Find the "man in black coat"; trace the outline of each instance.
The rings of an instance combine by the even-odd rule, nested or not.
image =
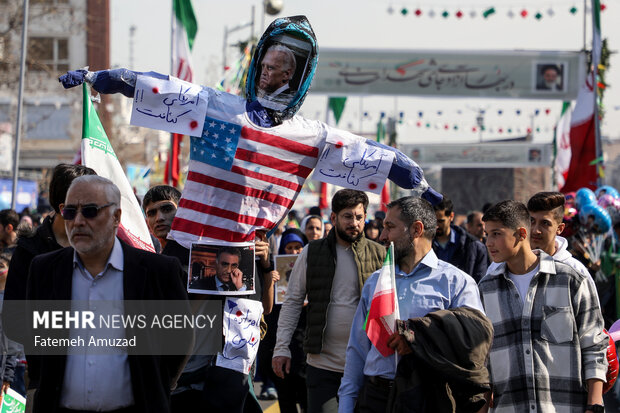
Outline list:
[[[72,247],[35,257],[31,264],[26,293],[27,300],[81,301],[102,300],[126,303],[130,300],[145,302],[159,300],[188,300],[182,281],[183,273],[178,259],[145,252],[123,244],[116,237],[121,215],[119,190],[110,180],[96,176],[84,176],[74,180],[68,191],[65,203],[61,206],[68,238]],[[35,396],[35,412],[118,411],[125,413],[169,412],[170,391],[174,386],[193,344],[193,331],[189,329],[177,335],[177,341],[185,343],[184,354],[166,356],[153,354],[140,355],[128,348],[112,355],[65,354],[40,357],[40,374],[39,387]],[[162,337],[151,330],[128,327],[119,333],[127,338],[136,334],[142,339]],[[182,306],[184,315],[190,315],[189,302]]]
[[[70,246],[65,231],[64,219],[60,213],[60,205],[64,202],[68,188],[75,178],[85,175],[97,175],[94,170],[86,166],[60,163],[54,168],[49,185],[49,201],[53,211],[35,231],[19,230],[17,244],[10,263],[5,290],[4,301],[9,302],[15,300],[25,300],[27,279],[31,262],[35,256]],[[28,365],[28,375],[27,404],[30,408],[33,403],[32,397],[38,385],[38,362],[36,356],[26,354]],[[9,306],[8,311],[4,311],[2,315],[4,328],[8,336],[13,331],[20,331],[24,325],[19,321],[24,312],[18,310],[18,306]],[[12,314],[12,309],[16,310],[19,314]]]
[[[453,202],[444,195],[442,202],[434,206],[437,222],[437,228],[435,237],[433,241],[433,248],[438,258],[455,266],[473,277],[478,282],[486,273],[488,264],[486,247],[477,239],[462,228],[452,224],[454,217]]]

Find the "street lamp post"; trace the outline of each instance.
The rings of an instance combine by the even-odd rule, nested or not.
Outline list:
[[[245,28],[247,27],[251,27],[251,39],[254,35],[255,10],[255,6],[252,6],[252,14],[251,21],[237,25],[229,29],[226,25],[224,28],[223,49],[222,51],[223,55],[223,69],[225,72],[227,65],[227,58],[226,58],[228,43],[228,36],[229,34]]]
[[[17,203],[17,192],[19,165],[20,144],[21,134],[21,124],[23,105],[23,95],[25,79],[27,45],[28,15],[29,0],[23,0],[23,12],[22,16],[23,20],[22,27],[21,50],[19,87],[18,92],[18,99],[16,128],[13,163],[13,178],[11,202],[11,209],[15,210]]]

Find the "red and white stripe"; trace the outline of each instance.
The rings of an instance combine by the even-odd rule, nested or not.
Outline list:
[[[232,167],[229,171],[194,160],[190,161],[187,179],[177,213],[170,233],[175,240],[186,247],[198,240],[233,242],[253,241],[255,229],[272,229],[292,207],[306,179],[316,166],[326,131],[316,122],[309,129],[306,120],[295,118],[269,130],[259,128],[250,123],[244,116],[244,102],[236,100],[228,110],[211,110],[219,105],[210,98],[208,116],[220,120],[243,126]],[[230,98],[222,95],[223,101]]]

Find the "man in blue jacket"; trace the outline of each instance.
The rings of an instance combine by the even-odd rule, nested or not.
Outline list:
[[[438,258],[455,266],[473,277],[478,282],[486,273],[488,264],[486,248],[482,243],[462,228],[452,224],[454,217],[453,202],[444,195],[443,201],[435,205],[434,208],[437,220],[437,227],[436,234],[433,241],[433,249]]]

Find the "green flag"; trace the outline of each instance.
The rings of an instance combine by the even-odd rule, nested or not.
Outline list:
[[[330,97],[329,100],[329,106],[333,113],[336,122],[336,126],[338,124],[344,109],[347,98],[345,97]]]

